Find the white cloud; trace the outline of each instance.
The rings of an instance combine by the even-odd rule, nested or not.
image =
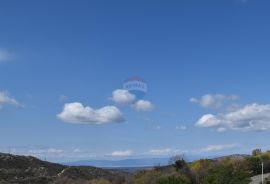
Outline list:
[[[225,132],[227,129],[223,127],[220,127],[216,129],[218,130],[216,131],[221,132]]]
[[[221,120],[214,115],[212,114],[207,114],[205,115],[204,115],[197,121],[196,126],[201,127],[211,127],[218,126],[222,124]]]
[[[0,64],[2,62],[6,62],[7,61],[12,60],[13,56],[11,53],[3,49],[0,49]]]
[[[227,149],[231,149],[237,147],[237,144],[224,144],[222,145],[210,145],[206,147],[201,149],[201,150],[199,151],[204,152],[219,151]]]
[[[11,98],[7,92],[1,91],[0,92],[0,107],[4,106],[5,105],[9,105],[18,107],[21,106],[20,103],[13,98]]]
[[[127,105],[132,103],[136,100],[136,96],[135,95],[130,93],[128,90],[119,89],[112,91],[112,97],[109,98],[117,104],[125,104]]]
[[[208,94],[203,96],[199,99],[194,98],[194,97],[190,99],[190,102],[199,104],[200,106],[208,108],[218,108],[222,106],[226,101],[230,101],[237,100],[239,96],[233,95],[228,96],[220,94],[211,95],[213,94]]]
[[[166,149],[155,149],[149,150],[149,153],[152,155],[167,155],[173,152],[173,150],[169,148],[164,148]]]
[[[138,111],[150,111],[154,109],[154,105],[149,101],[143,100],[138,100],[133,106],[134,109]]]
[[[48,153],[51,154],[60,154],[64,152],[64,150],[52,148],[50,148],[49,150],[48,148]]]
[[[148,154],[156,156],[164,156],[175,155],[187,153],[189,151],[185,150],[185,151],[177,149],[165,148],[161,149],[152,149],[148,151]]]
[[[116,103],[117,104],[124,105],[128,105],[137,111],[150,111],[154,109],[154,105],[149,101],[144,100],[140,99],[136,99],[136,95],[135,95],[131,93],[127,90],[123,89],[117,89],[112,92],[112,96],[109,99]]]
[[[78,124],[76,123],[89,124],[101,124],[115,122],[124,122],[125,120],[122,114],[118,108],[114,106],[106,106],[99,109],[94,109],[88,106],[84,107],[81,103],[77,102],[73,102],[75,103],[66,103],[64,106],[63,111],[59,114],[56,116],[60,119],[65,122],[69,123],[73,123]]]
[[[187,127],[182,125],[180,126],[176,126],[176,130],[183,130],[181,131],[187,130]]]
[[[80,153],[81,151],[81,150],[77,148],[72,151],[74,153]]]
[[[133,151],[131,150],[126,150],[122,151],[115,151],[111,153],[111,156],[117,157],[121,157],[132,156],[133,155]]]
[[[64,150],[52,148],[47,148],[49,149],[32,149],[27,152],[30,154],[30,155],[38,157],[43,156],[54,156],[62,154],[65,152]]]
[[[211,114],[204,115],[197,121],[196,126],[201,127],[212,127],[217,128],[218,131],[223,131],[229,129],[233,130],[250,131],[269,131],[270,129],[270,104],[262,105],[254,103],[255,104],[250,104],[236,110],[228,113],[215,115]]]

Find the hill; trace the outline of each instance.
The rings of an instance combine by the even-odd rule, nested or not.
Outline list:
[[[71,183],[75,184],[94,183],[99,180],[109,183],[117,184],[126,183],[128,179],[129,174],[123,172],[112,170],[107,170],[94,167],[64,166],[66,165],[56,164],[40,160],[36,158],[29,156],[22,156],[0,153],[0,184],[62,184],[66,184]]]

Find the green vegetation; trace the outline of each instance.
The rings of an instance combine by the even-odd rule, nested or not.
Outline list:
[[[92,180],[88,183],[91,184],[110,184],[112,183],[107,180],[103,179],[93,179],[95,180]]]
[[[149,171],[143,171],[138,173],[135,177],[135,184],[250,184],[250,177],[256,175],[261,174],[261,163],[264,162],[264,169],[265,173],[270,172],[270,151],[262,152],[259,148],[252,151],[252,156],[244,155],[236,155],[215,159],[203,159],[195,161],[191,163],[187,163],[182,157],[176,157],[172,158],[170,162],[171,166],[156,168]],[[270,181],[266,182],[270,184]]]
[[[264,172],[266,173],[270,172],[270,151],[264,152],[266,153],[260,152],[258,152],[258,149],[257,149],[252,152],[253,153],[251,157],[247,159],[248,168],[252,173],[252,175],[256,175],[261,173],[261,163],[264,162]]]
[[[180,177],[170,176],[168,177],[163,177],[159,179],[158,178],[157,184],[190,184],[190,182],[186,177],[182,177],[178,176]]]
[[[222,161],[213,166],[208,170],[208,174],[202,179],[202,183],[205,184],[220,184],[224,183],[229,184],[247,184],[250,182],[249,175],[248,171],[244,169],[242,170],[241,166],[243,163],[238,164],[240,165],[231,162],[230,160],[225,160],[227,161]]]

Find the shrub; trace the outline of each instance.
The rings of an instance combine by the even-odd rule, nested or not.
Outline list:
[[[103,179],[93,179],[95,180],[91,180],[89,184],[110,184],[112,183],[107,180]]]
[[[190,183],[187,178],[183,177],[180,177],[171,176],[167,177],[164,177],[160,178],[157,182],[157,184],[188,184]]]
[[[244,169],[242,170],[238,168],[235,168],[233,164],[231,163],[217,163],[217,165],[211,168],[208,172],[208,173],[203,180],[203,184],[237,184],[249,184],[250,180],[248,172],[245,170]]]

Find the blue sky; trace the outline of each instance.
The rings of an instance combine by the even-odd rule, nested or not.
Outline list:
[[[29,154],[57,161],[96,158],[119,159],[125,158],[167,156],[181,153],[204,156],[235,153],[247,153],[254,148],[269,149],[270,114],[269,60],[270,26],[270,2],[266,0],[233,0],[123,1],[84,0],[46,1],[24,1],[12,0],[0,2],[0,141],[0,151],[21,154]],[[144,98],[140,99],[122,88],[123,82],[134,75],[144,79],[149,87]]]

